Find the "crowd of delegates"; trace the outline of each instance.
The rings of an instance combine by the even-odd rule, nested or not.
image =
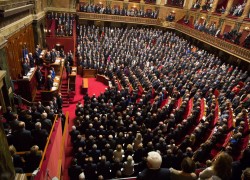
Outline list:
[[[105,7],[101,4],[95,4],[97,5],[91,4],[80,4],[79,11],[82,12],[96,13],[103,14],[108,14],[126,16],[139,17],[152,18],[156,19],[158,16],[158,11],[148,10],[146,10],[134,8],[129,9],[125,8],[120,9],[120,7],[116,6],[112,7],[108,6]]]
[[[73,34],[73,24],[75,20],[75,18],[73,14],[69,13],[62,13],[52,12],[47,14],[47,19],[49,23],[50,21],[50,30],[52,22],[50,20],[56,19],[55,20],[55,28],[56,32],[55,32],[57,36],[72,36]]]
[[[69,175],[74,179],[83,170],[86,179],[97,179],[99,175],[105,179],[115,177],[125,177],[135,175],[146,167],[145,159],[150,151],[159,151],[163,158],[162,167],[171,168],[181,171],[181,163],[185,157],[193,158],[198,165],[212,158],[212,151],[219,142],[230,132],[234,134],[227,147],[227,152],[234,156],[240,152],[239,144],[248,137],[249,131],[248,127],[250,79],[247,72],[224,63],[217,57],[193,46],[184,39],[177,36],[173,33],[151,28],[123,28],[109,27],[79,26],[77,53],[79,65],[85,68],[98,69],[98,73],[103,74],[109,78],[112,85],[107,88],[100,96],[86,94],[83,99],[85,103],[77,102],[75,113],[77,117],[70,133],[75,155],[73,164],[69,169]],[[235,128],[229,125],[231,121],[230,114],[231,103],[236,117]],[[217,115],[218,107],[221,113]],[[192,108],[188,105],[193,102]],[[213,132],[210,137],[209,132]]]
[[[61,114],[60,115],[63,124],[65,117],[62,113],[62,100],[60,95],[57,96],[59,97],[55,97],[50,101],[48,106],[43,106],[41,102],[39,102],[31,107],[29,106],[25,109],[19,109],[14,113],[11,107],[7,107],[7,111],[0,117],[1,122],[3,122],[5,132],[10,149],[14,166],[18,172],[33,172],[38,166],[40,162],[41,158],[41,151],[43,151],[47,142],[47,139],[52,127],[52,125],[55,119],[55,114]],[[22,151],[30,151],[30,153],[24,154],[24,158],[15,153]]]
[[[200,23],[197,19],[194,24],[194,28],[200,31],[204,32],[213,36],[218,37],[220,34],[221,30],[218,28],[217,28],[215,23],[208,23],[205,21],[201,22]]]
[[[225,40],[227,40],[235,44],[240,45],[241,42],[240,41],[242,34],[242,30],[240,30],[232,29],[231,31],[227,32],[222,35],[221,34],[221,29],[217,27],[215,23],[208,23],[205,21],[199,23],[199,22],[197,19],[194,24],[194,28],[202,32],[204,32],[211,35],[216,37],[220,37]],[[247,36],[244,40],[243,45],[245,48],[249,48],[249,41],[250,37],[248,34]],[[184,23],[188,24],[188,18],[185,18],[184,21]]]

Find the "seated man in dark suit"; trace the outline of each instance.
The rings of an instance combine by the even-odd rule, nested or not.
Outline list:
[[[153,180],[151,179],[163,180],[170,179],[170,173],[169,169],[165,168],[161,168],[162,159],[161,155],[158,152],[152,151],[148,153],[147,162],[147,164],[148,168],[143,170],[142,172],[138,174],[137,179],[146,180]]]

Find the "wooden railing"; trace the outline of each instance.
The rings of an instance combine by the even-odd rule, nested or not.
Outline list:
[[[69,133],[68,127],[69,129],[69,113],[67,110],[65,117],[66,117],[65,122],[63,129],[63,136],[61,144],[60,155],[60,159],[57,161],[59,161],[58,166],[58,173],[57,177],[59,177],[63,176],[64,172],[60,170],[63,170],[65,165],[65,157],[66,159],[65,151],[67,146],[67,142]],[[62,177],[61,179],[63,179]]]
[[[48,137],[48,139],[44,149],[44,154],[43,152],[42,158],[39,165],[38,169],[41,169],[43,162],[46,157],[45,157],[47,149],[52,140],[51,137],[52,133],[54,130],[55,124],[57,121],[58,116],[56,113],[54,120],[50,133]]]
[[[30,106],[32,106],[36,104],[37,104],[37,102],[33,102],[29,101],[21,96],[22,95],[19,95],[15,93],[13,93],[15,99],[16,98],[18,102],[19,100],[18,99],[20,98],[23,104]]]

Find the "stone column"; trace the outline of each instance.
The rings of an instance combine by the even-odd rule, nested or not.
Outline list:
[[[215,12],[217,7],[218,3],[219,0],[214,0],[212,5],[211,12]]]
[[[247,17],[249,13],[250,9],[250,0],[247,0],[247,2],[242,15],[241,18],[243,18],[243,19]]]
[[[224,15],[227,16],[228,15],[233,4],[234,0],[229,0],[227,4],[227,5]]]

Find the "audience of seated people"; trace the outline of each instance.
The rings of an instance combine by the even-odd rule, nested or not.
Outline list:
[[[128,9],[124,8],[120,9],[120,8],[116,6],[112,7],[108,6],[105,7],[101,4],[95,4],[97,5],[91,4],[80,4],[80,6],[79,11],[82,12],[94,13],[105,14],[119,15],[126,16],[139,17],[152,18],[156,19],[158,16],[158,11],[151,11],[145,10],[147,11],[140,9],[134,8]]]
[[[84,172],[86,179],[95,179],[101,175],[106,179],[114,177],[127,177],[127,171],[123,172],[129,156],[133,156],[134,166],[133,176],[137,174],[147,167],[145,159],[150,151],[159,151],[162,156],[162,168],[173,168],[172,172],[181,178],[181,174],[189,174],[190,178],[194,178],[192,160],[185,157],[193,158],[195,162],[200,164],[214,157],[213,151],[222,143],[227,142],[227,146],[219,148],[219,151],[224,149],[235,158],[243,148],[239,148],[249,134],[248,126],[249,122],[248,113],[250,100],[249,96],[250,88],[250,79],[246,71],[244,72],[238,68],[224,63],[217,57],[195,47],[173,33],[151,28],[125,28],[84,26],[79,27],[77,46],[78,63],[85,68],[97,68],[99,72],[108,77],[112,85],[107,88],[99,97],[84,95],[84,105],[80,100],[77,104],[75,112],[76,116],[75,125],[70,133],[76,160],[73,165]],[[234,127],[230,112],[233,105],[233,112],[237,118]],[[226,141],[226,136],[230,135],[230,131],[237,135],[230,140]],[[99,163],[107,164],[105,174],[100,167]],[[202,99],[206,100],[202,106]],[[193,102],[192,108],[188,105]],[[215,95],[217,90],[219,94]]]
[[[55,23],[55,28],[56,32],[55,32],[57,36],[72,36],[73,34],[73,24],[75,20],[75,18],[73,14],[69,13],[62,13],[52,12],[47,14],[47,19],[50,20],[55,19],[56,25]],[[49,28],[50,29],[51,27],[51,23]]]

